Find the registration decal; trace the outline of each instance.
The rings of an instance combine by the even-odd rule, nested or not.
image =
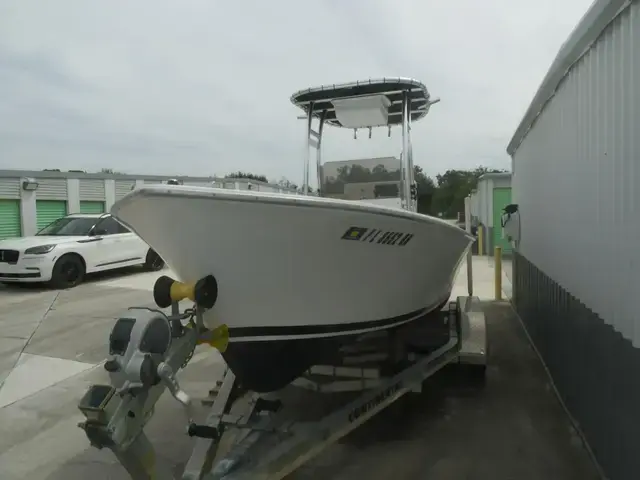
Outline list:
[[[408,244],[414,236],[414,234],[403,232],[382,230],[380,229],[372,229],[352,226],[343,234],[341,238],[347,240],[352,240],[361,242],[374,243],[383,245],[404,246]]]

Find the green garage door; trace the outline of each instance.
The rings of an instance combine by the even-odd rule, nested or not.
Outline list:
[[[39,231],[54,221],[66,215],[67,213],[67,206],[65,201],[51,200],[36,200],[37,222],[37,230]]]
[[[105,209],[105,204],[101,201],[80,201],[80,213],[89,214],[100,214],[104,213]]]
[[[507,240],[506,238],[502,238],[502,233],[501,220],[504,207],[511,204],[511,188],[494,188],[493,193],[493,226],[494,246],[501,246],[503,254],[511,252],[512,248],[511,244]]]
[[[19,200],[0,199],[0,239],[16,237],[21,236],[21,227],[20,204]]]

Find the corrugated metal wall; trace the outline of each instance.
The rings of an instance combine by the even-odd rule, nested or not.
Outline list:
[[[480,205],[479,204],[479,196],[477,191],[470,195],[470,212],[472,219],[477,220],[478,218]]]
[[[135,185],[135,180],[115,180],[115,200],[119,200],[131,191]]]
[[[79,184],[79,190],[80,200],[91,200],[104,201],[105,197],[105,181],[101,179],[80,179]]]
[[[37,180],[39,184],[36,194],[36,199],[67,200],[67,180],[63,178],[42,178]]]
[[[575,64],[514,155],[515,169],[513,184],[521,214],[521,253],[560,285],[583,302],[636,346],[640,346],[640,321],[637,317],[638,276],[640,272],[640,254],[635,244],[640,235],[640,164],[640,86],[640,5],[636,2],[629,7],[606,29],[598,42]]]
[[[591,448],[606,477],[615,480],[638,478],[640,458],[637,454],[637,426],[640,422],[640,325],[635,305],[640,271],[640,255],[634,247],[635,240],[640,237],[640,197],[638,193],[640,150],[640,62],[640,3],[626,3],[621,0],[597,0],[561,48],[508,147],[513,159],[513,201],[519,205],[521,238],[514,262],[514,305],[544,361],[562,399]]]
[[[11,199],[15,199],[20,198],[20,178],[0,178],[0,198]]]
[[[478,192],[478,216],[479,222],[486,226],[490,226],[491,218],[489,214],[489,186],[487,180],[482,180],[478,182],[477,190]]]
[[[479,222],[488,227],[492,227],[493,225],[492,205],[493,179],[489,178],[484,178],[479,180],[477,187],[477,214]]]

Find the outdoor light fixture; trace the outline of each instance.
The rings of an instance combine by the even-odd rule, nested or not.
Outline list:
[[[35,179],[31,178],[27,178],[22,182],[22,186],[23,190],[28,191],[34,191],[38,189],[39,184]]]

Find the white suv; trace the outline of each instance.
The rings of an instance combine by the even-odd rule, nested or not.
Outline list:
[[[114,219],[110,214],[70,214],[55,221],[31,237],[22,237],[0,240],[0,282],[47,282],[56,288],[71,288],[82,282],[85,274],[136,265],[144,265],[148,270],[156,271],[164,268],[164,261],[145,243],[136,235]]]

